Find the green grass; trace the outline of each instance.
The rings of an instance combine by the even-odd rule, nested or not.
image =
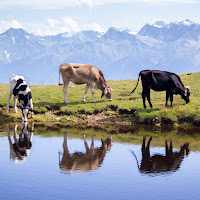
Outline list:
[[[84,91],[85,85],[78,85],[70,84],[68,91],[68,105],[64,104],[62,86],[54,85],[34,85],[30,86],[32,91],[34,109],[36,112],[34,120],[37,121],[61,121],[65,122],[67,121],[82,122],[88,120],[92,122],[98,119],[108,122],[127,122],[134,123],[153,124],[156,117],[157,117],[157,123],[161,122],[169,124],[181,124],[184,126],[189,126],[194,125],[196,121],[198,126],[200,119],[200,72],[195,73],[185,74],[180,75],[182,81],[185,86],[189,85],[192,92],[191,91],[190,103],[186,104],[184,100],[178,95],[174,95],[173,109],[169,108],[165,108],[165,92],[157,92],[151,91],[151,101],[155,109],[150,108],[147,101],[147,109],[144,111],[141,94],[142,92],[141,80],[135,92],[131,95],[130,93],[136,84],[137,80],[107,81],[107,84],[112,86],[114,90],[112,96],[113,101],[108,101],[104,96],[101,100],[101,90],[95,90],[95,97],[96,103],[92,103],[91,94],[89,90],[86,99],[86,103],[81,102]],[[9,87],[9,85],[4,84],[0,84],[0,121],[20,121],[21,113],[15,114],[11,108],[9,115],[5,112]],[[53,110],[49,113],[45,105],[49,105]],[[9,105],[13,106],[13,99]],[[136,110],[135,114],[129,111]]]

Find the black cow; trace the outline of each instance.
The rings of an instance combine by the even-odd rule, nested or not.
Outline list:
[[[173,94],[177,95],[178,94],[188,103],[190,102],[189,98],[190,94],[189,87],[184,87],[184,86],[179,76],[173,73],[171,73],[166,71],[154,70],[143,70],[139,73],[138,80],[138,81],[135,88],[134,89],[131,93],[133,93],[136,89],[139,82],[140,75],[141,77],[143,90],[142,93],[143,103],[144,109],[146,109],[145,98],[147,97],[150,107],[153,108],[152,104],[150,100],[150,89],[152,89],[155,91],[166,91],[166,102],[165,106],[167,106],[168,99],[170,98],[171,103],[171,107],[173,107],[172,103],[173,101]]]

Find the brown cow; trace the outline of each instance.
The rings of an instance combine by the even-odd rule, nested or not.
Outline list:
[[[85,135],[83,135],[84,145],[85,145],[86,153],[78,152],[76,152],[72,154],[69,153],[67,142],[67,134],[66,132],[64,136],[63,149],[63,153],[62,160],[60,160],[60,151],[59,154],[59,163],[60,169],[64,170],[65,171],[88,171],[98,169],[102,163],[106,154],[106,152],[110,150],[112,145],[111,144],[111,137],[108,137],[105,141],[101,140],[103,142],[102,143],[101,147],[95,148],[94,147],[94,137],[93,135],[92,140],[91,147],[89,148],[85,139]]]
[[[89,88],[91,89],[92,97],[92,101],[95,102],[94,95],[94,87],[95,89],[99,89],[103,92],[101,98],[105,95],[107,99],[111,101],[112,99],[111,94],[113,90],[110,86],[108,86],[104,78],[102,71],[98,68],[97,67],[85,64],[79,64],[65,63],[60,66],[59,73],[59,85],[61,85],[60,82],[60,73],[61,73],[63,80],[64,84],[63,89],[64,96],[64,100],[67,105],[68,101],[67,98],[67,94],[68,86],[70,81],[74,83],[75,84],[86,84],[86,86],[84,94],[81,101],[85,102],[85,96]]]

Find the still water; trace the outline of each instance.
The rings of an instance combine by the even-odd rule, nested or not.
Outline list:
[[[0,158],[1,162],[0,167],[0,199],[48,199],[89,199],[95,200],[118,199],[122,200],[129,199],[160,199],[185,199],[200,199],[200,138],[198,134],[184,134],[173,132],[169,132],[137,130],[133,133],[120,133],[114,134],[105,130],[79,129],[66,127],[58,128],[47,126],[21,124],[15,125],[0,125]]]

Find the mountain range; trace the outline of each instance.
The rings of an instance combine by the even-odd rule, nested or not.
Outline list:
[[[104,33],[93,31],[82,31],[72,35],[68,33],[63,33],[51,36],[37,36],[22,29],[17,29],[11,28],[5,32],[0,34],[0,83],[8,83],[10,77],[13,73],[24,76],[29,84],[58,84],[58,71],[61,64],[66,62],[79,63],[84,63],[94,65],[100,68],[103,72],[106,80],[132,79],[137,77],[140,71],[144,69],[156,69],[174,72],[175,73],[182,73],[200,71],[200,25],[189,20],[185,20],[180,22],[174,22],[169,24],[159,21],[152,25],[146,24],[137,34],[133,34],[129,29],[123,30],[117,28],[111,27]]]

